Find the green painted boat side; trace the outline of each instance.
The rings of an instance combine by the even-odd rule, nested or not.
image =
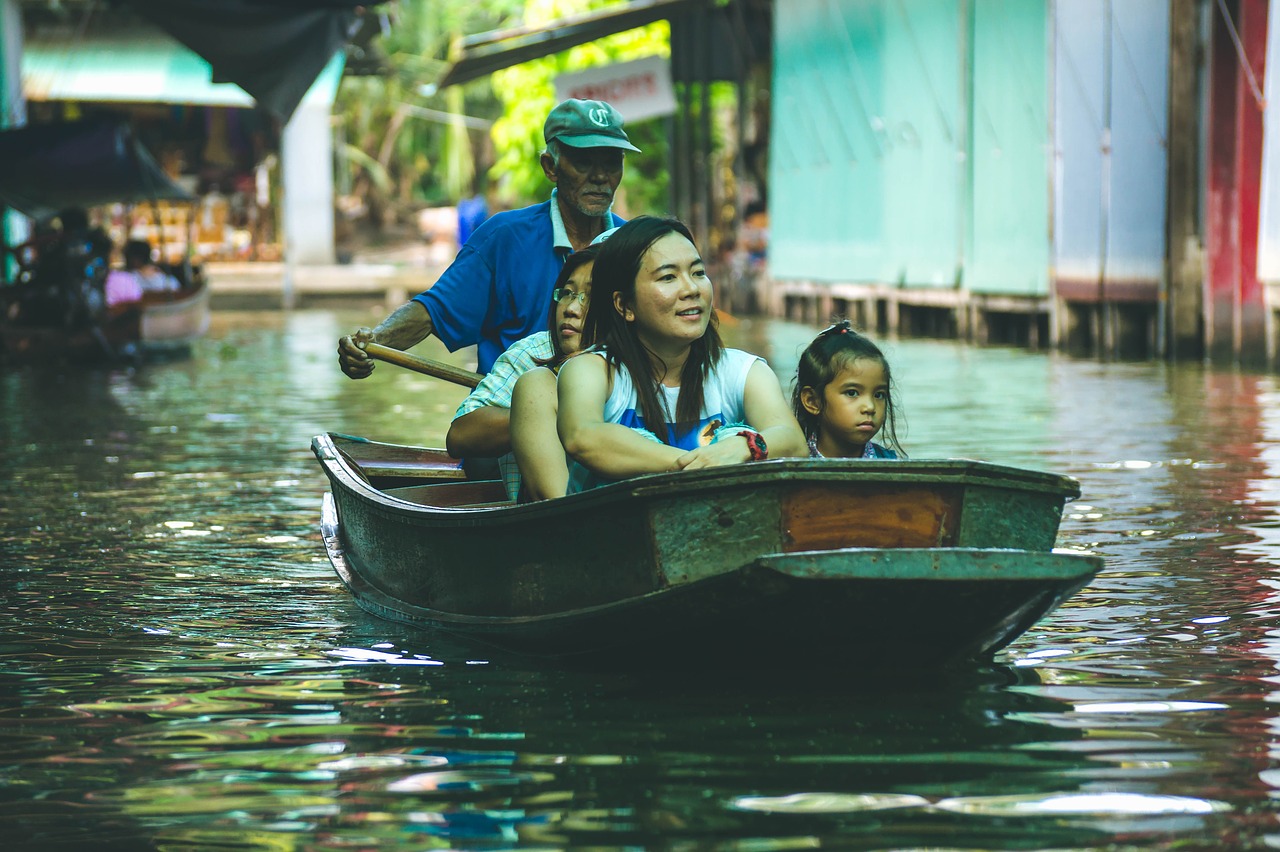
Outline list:
[[[1051,583],[1089,580],[1101,567],[1101,558],[1091,553],[1061,549],[1043,552],[1006,548],[845,548],[837,550],[763,555],[756,564],[797,579],[850,580],[887,580],[947,582],[990,579]]]
[[[786,460],[642,477],[558,500],[518,506],[505,502],[493,484],[457,481],[447,457],[426,448],[401,448],[324,434],[312,445],[331,482],[323,524],[330,560],[362,606],[384,617],[472,636],[510,651],[553,657],[652,660],[654,649],[707,661],[749,650],[757,656],[793,648],[782,635],[804,636],[809,655],[943,659],[999,648],[1087,582],[1101,566],[1096,557],[1051,552],[1063,504],[1080,493],[1070,478],[967,460],[885,462]],[[931,634],[932,624],[954,623],[950,640]],[[914,623],[927,641],[918,643],[902,626]],[[418,484],[406,486],[416,459],[421,473]],[[360,466],[362,457],[386,474],[371,475]],[[633,647],[638,636],[648,637],[642,651]]]

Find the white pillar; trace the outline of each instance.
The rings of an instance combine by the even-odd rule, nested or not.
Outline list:
[[[335,263],[333,206],[334,200],[332,140],[330,130],[330,101],[313,102],[305,98],[284,128],[281,149],[283,209],[282,218],[287,259],[299,265],[328,265]]]

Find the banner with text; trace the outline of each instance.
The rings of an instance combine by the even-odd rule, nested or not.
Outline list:
[[[560,75],[555,81],[557,102],[570,98],[575,98],[605,101],[614,106],[628,123],[673,114],[676,106],[671,80],[669,61],[663,57],[654,56],[628,62],[592,68]]]

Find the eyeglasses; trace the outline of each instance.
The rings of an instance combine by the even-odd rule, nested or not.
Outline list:
[[[553,302],[558,304],[570,300],[576,300],[580,305],[585,305],[589,298],[589,291],[575,291],[569,288],[561,287],[553,290],[551,296]]]

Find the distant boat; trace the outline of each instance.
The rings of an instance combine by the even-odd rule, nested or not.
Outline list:
[[[507,501],[500,482],[467,482],[457,462],[441,450],[385,444],[331,433],[314,437],[312,447],[331,483],[322,508],[322,535],[332,564],[361,607],[383,618],[455,634],[507,652],[570,663],[618,666],[929,665],[984,658],[1008,644],[1090,581],[1103,565],[1099,556],[1053,549],[1064,503],[1080,494],[1075,479],[975,461],[778,460],[640,477],[568,497],[521,506]]]
[[[167,267],[183,286],[177,292],[145,293],[142,300],[114,317],[100,308],[89,309],[88,291],[97,290],[101,305],[102,277],[67,273],[68,266],[40,264],[39,250],[9,248],[15,265],[5,267],[4,286],[0,286],[0,351],[8,362],[60,360],[100,362],[180,351],[207,332],[210,321],[208,288],[199,267],[181,263]],[[78,121],[35,124],[0,131],[0,203],[37,220],[49,219],[68,207],[89,208],[116,203],[134,204],[162,200],[194,203],[195,197],[167,176],[137,139],[126,120],[109,117]],[[98,257],[97,276],[105,275],[105,257]],[[35,304],[40,310],[23,310]]]
[[[69,328],[52,324],[22,324],[0,319],[0,344],[5,362],[17,363],[58,361],[107,363],[120,360],[135,360],[181,353],[206,334],[211,321],[208,285],[203,279],[197,279],[196,284],[177,291],[145,293],[142,301],[121,314],[92,327]]]

